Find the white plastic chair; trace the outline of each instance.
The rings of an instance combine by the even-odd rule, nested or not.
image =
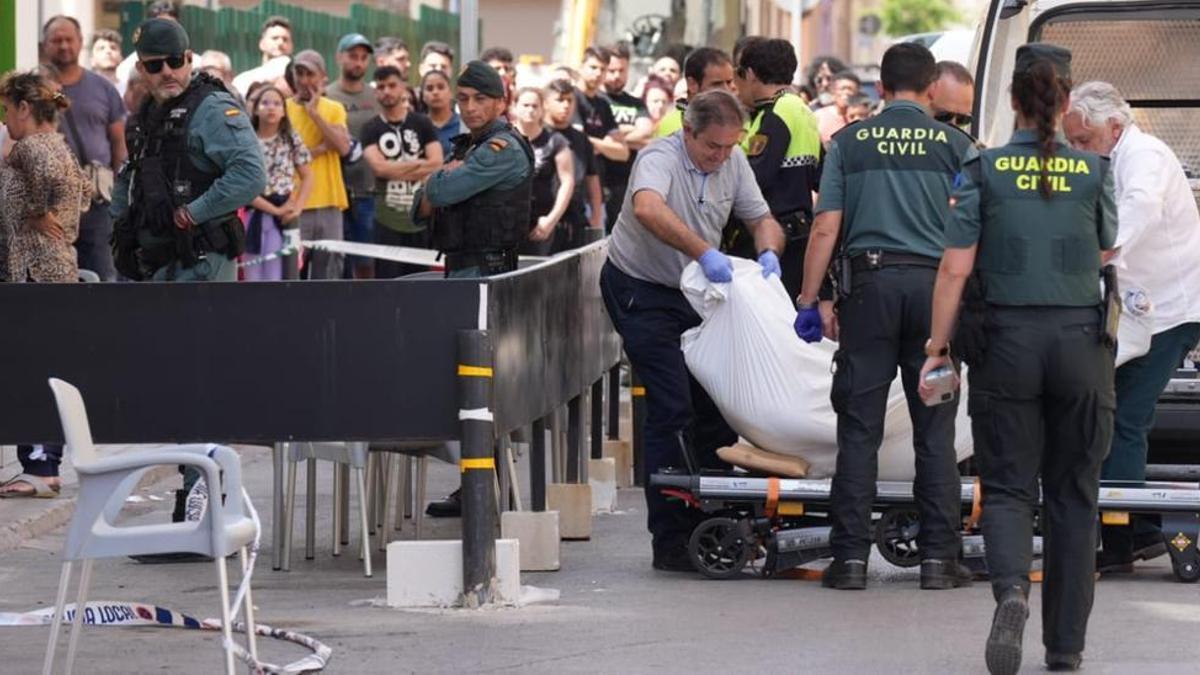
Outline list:
[[[54,615],[42,674],[51,675],[74,560],[83,560],[67,654],[66,673],[73,669],[94,559],[177,552],[190,552],[214,557],[218,573],[226,667],[228,674],[235,672],[226,556],[238,550],[245,575],[249,545],[257,535],[255,522],[243,511],[243,495],[239,457],[231,448],[210,444],[181,445],[172,448],[103,457],[97,456],[84,403],[78,388],[53,377],[49,381],[55,397],[66,442],[66,453],[77,472],[79,487],[77,501],[62,554],[63,562]],[[191,465],[198,469],[209,487],[220,486],[221,500],[212,494],[201,521],[117,527],[114,523],[129,494],[135,489],[145,471],[159,465]],[[247,586],[245,605],[248,651],[257,660],[252,596]]]
[[[315,477],[316,461],[322,460],[345,466],[353,471],[359,495],[359,522],[362,533],[360,556],[363,561],[364,576],[371,577],[373,573],[371,561],[369,520],[367,513],[369,498],[365,477],[368,459],[368,445],[364,442],[292,442],[287,444],[285,491],[283,509],[285,518],[281,562],[281,570],[290,571],[296,496],[296,483],[297,463],[307,461],[306,497],[306,557],[312,558],[315,546],[316,481]],[[340,553],[339,542],[342,534],[337,530],[341,518],[335,518],[335,554]]]

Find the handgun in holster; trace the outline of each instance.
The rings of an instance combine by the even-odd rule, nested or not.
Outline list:
[[[1101,340],[1105,346],[1111,349],[1116,348],[1122,306],[1116,269],[1114,265],[1108,264],[1101,269],[1101,277],[1104,289],[1104,297],[1102,306],[1101,335]]]
[[[807,215],[802,211],[796,211],[789,214],[779,216],[777,219],[783,230],[787,241],[790,242],[808,239],[811,229],[811,222]]]

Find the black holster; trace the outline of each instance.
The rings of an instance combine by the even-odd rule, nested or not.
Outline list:
[[[1104,265],[1101,272],[1104,290],[1104,297],[1101,312],[1102,317],[1100,334],[1102,343],[1109,348],[1115,350],[1117,345],[1119,323],[1122,310],[1122,304],[1115,265]]]
[[[986,327],[988,308],[985,298],[985,291],[982,280],[978,272],[974,272],[966,280],[961,303],[959,319],[952,341],[958,356],[970,367],[977,367],[981,365],[986,354],[988,344]]]
[[[833,298],[837,304],[851,297],[853,277],[851,258],[843,249],[837,253],[830,268],[829,279],[833,292]]]

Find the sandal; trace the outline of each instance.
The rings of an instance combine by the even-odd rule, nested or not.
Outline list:
[[[53,486],[47,483],[44,477],[22,473],[0,484],[0,498],[29,498],[50,499],[58,496],[62,486]],[[21,482],[33,488],[31,492],[16,488]]]

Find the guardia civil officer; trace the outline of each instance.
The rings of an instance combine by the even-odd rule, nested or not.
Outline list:
[[[433,245],[446,256],[445,266],[447,277],[479,277],[516,270],[517,248],[526,238],[529,232],[532,185],[533,152],[527,141],[511,127],[504,116],[506,105],[504,82],[494,68],[481,61],[471,61],[457,79],[457,102],[462,121],[471,133],[454,138],[454,148],[444,167],[430,177],[414,199],[415,221],[427,221],[432,216]]]
[[[840,589],[864,589],[871,536],[871,515],[888,390],[899,366],[912,422],[916,470],[914,492],[920,517],[921,589],[948,589],[970,584],[970,573],[956,562],[960,553],[960,485],[953,442],[956,402],[927,408],[917,396],[918,373],[923,361],[934,279],[943,248],[942,230],[953,180],[965,156],[975,151],[968,136],[926,114],[936,70],[934,58],[927,49],[911,42],[892,46],[882,58],[881,77],[887,107],[873,119],[845,128],[833,137],[824,165],[816,217],[804,264],[804,285],[798,301],[797,333],[809,343],[821,340],[823,320],[828,338],[840,339],[830,397],[837,416],[838,455],[831,496],[831,544],[834,560],[823,576],[824,586]],[[841,299],[835,316],[828,307],[817,308],[817,296],[840,234],[852,273],[848,297]]]
[[[179,22],[155,17],[142,23],[134,32],[133,40],[138,59],[136,67],[151,94],[127,126],[126,139],[130,159],[115,181],[112,204],[114,260],[118,271],[130,280],[181,281],[237,281],[236,257],[243,251],[244,229],[235,212],[263,192],[266,181],[264,164],[254,131],[245,113],[220,80],[203,73],[193,74],[189,37]],[[177,491],[173,521],[183,521],[186,495],[199,475],[191,468],[184,472],[184,490]],[[195,554],[183,553],[141,557],[144,562],[169,562],[193,559]]]
[[[742,144],[759,186],[775,218],[786,229],[787,247],[781,257],[781,279],[790,296],[795,297],[800,290],[804,256],[813,214],[812,193],[818,188],[821,145],[815,116],[801,98],[790,90],[797,65],[794,48],[788,41],[780,39],[748,38],[739,54],[735,75],[739,100],[751,111],[751,120]],[[737,256],[749,258],[756,254],[752,237],[741,223],[737,222],[727,230],[723,249]]]
[[[947,248],[938,273],[927,358],[922,373],[944,364],[965,279],[978,266],[987,303],[987,344],[978,366],[972,361],[970,401],[973,433],[988,440],[976,453],[983,491],[982,525],[996,608],[986,647],[986,663],[991,673],[1016,673],[1020,665],[1023,629],[1027,617],[1033,514],[1038,502],[1040,474],[1044,505],[1040,513],[1045,552],[1042,617],[1046,664],[1054,671],[1079,668],[1093,598],[1099,475],[1111,438],[1114,409],[1114,354],[1102,341],[1098,272],[1116,238],[1117,226],[1111,176],[1106,158],[1069,148],[1058,130],[1070,89],[1070,52],[1050,44],[1029,44],[1018,49],[1011,90],[1018,127],[1007,146],[986,150],[966,163],[954,193],[953,214],[946,227]]]
[[[234,281],[237,277],[236,257],[243,251],[244,229],[235,212],[262,192],[266,179],[263,159],[249,118],[220,80],[203,73],[193,74],[189,36],[178,22],[160,18],[146,20],[135,30],[134,43],[138,59],[136,66],[151,94],[130,122],[125,135],[130,159],[116,179],[110,208],[114,221],[114,256],[117,270],[130,280],[187,281]]]

